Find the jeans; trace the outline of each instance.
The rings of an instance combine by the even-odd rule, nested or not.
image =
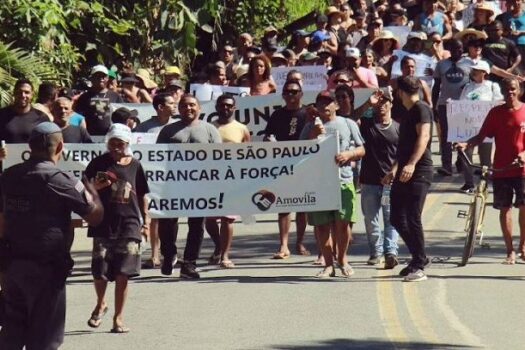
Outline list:
[[[442,167],[452,172],[452,144],[449,142],[447,142],[448,132],[448,123],[446,113],[446,105],[439,105],[437,110],[438,116],[438,122],[440,126],[441,133],[440,142],[441,157]]]
[[[431,183],[432,174],[416,176],[406,183],[402,183],[397,178],[393,183],[391,191],[391,222],[398,232],[404,241],[412,257],[410,265],[417,269],[423,269],[427,259],[425,251],[424,233],[421,220],[421,216],[426,197]]]
[[[199,256],[200,251],[203,239],[204,229],[204,217],[195,217],[193,218],[188,218],[188,230],[187,241],[184,253],[184,261],[186,262],[195,264]],[[160,250],[165,259],[168,258],[173,258],[177,253],[176,241],[178,233],[178,221],[177,217],[172,219],[159,219],[158,224],[158,231],[160,242]]]
[[[361,184],[361,206],[364,218],[368,242],[369,246],[370,256],[380,257],[384,254],[398,255],[398,233],[390,222],[390,204],[382,205],[381,200],[383,193],[383,185],[378,185]],[[380,223],[380,214],[381,210],[383,217],[384,231],[381,230]]]
[[[492,149],[492,143],[483,143],[478,146],[478,151],[481,165],[488,166],[490,167],[491,163]],[[469,167],[467,164],[463,164],[463,172],[465,180],[465,184],[469,185],[474,187],[474,173],[473,168]],[[472,163],[473,148],[469,148],[469,149],[465,151],[466,154]]]

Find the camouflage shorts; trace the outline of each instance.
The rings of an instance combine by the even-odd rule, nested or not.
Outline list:
[[[129,277],[137,276],[140,274],[141,258],[141,250],[140,243],[135,240],[126,238],[118,239],[94,238],[93,242],[92,259],[92,274],[95,279],[104,279],[113,281],[117,275],[123,275]]]

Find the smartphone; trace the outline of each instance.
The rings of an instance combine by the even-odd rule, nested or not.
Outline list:
[[[110,180],[110,179],[109,175],[105,172],[100,172],[99,170],[96,175],[96,181],[99,182],[105,182]]]

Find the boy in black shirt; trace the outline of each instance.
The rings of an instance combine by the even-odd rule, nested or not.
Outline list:
[[[123,325],[122,314],[127,292],[128,278],[139,275],[141,263],[140,247],[141,235],[148,238],[149,222],[146,195],[149,191],[144,171],[139,161],[132,157],[129,145],[131,138],[131,131],[127,126],[120,124],[113,124],[107,136],[107,141],[108,152],[92,160],[86,169],[85,175],[90,179],[95,179],[95,187],[98,191],[104,207],[104,219],[98,227],[89,227],[88,236],[94,238],[92,257],[92,271],[97,297],[97,304],[88,322],[89,326],[95,328],[100,326],[102,317],[106,312],[108,307],[105,301],[105,293],[108,281],[116,281],[115,294],[115,311],[111,333],[126,333],[130,330]]]

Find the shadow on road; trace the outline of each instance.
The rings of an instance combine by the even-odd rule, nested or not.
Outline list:
[[[429,342],[395,342],[395,343],[379,339],[365,339],[361,340],[353,339],[333,339],[311,344],[289,345],[276,345],[272,347],[272,349],[281,350],[294,350],[299,349],[303,350],[346,349],[359,349],[376,350],[399,349],[406,349],[410,350],[423,349],[438,349],[442,350],[451,349],[456,349],[479,348],[477,347],[461,344],[427,343]]]

